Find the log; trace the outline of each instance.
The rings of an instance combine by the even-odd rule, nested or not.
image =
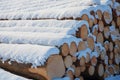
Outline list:
[[[113,60],[114,56],[114,53],[112,52],[110,52],[109,57],[109,59]]]
[[[120,73],[120,69],[119,65],[114,65],[114,70],[115,74],[119,74]]]
[[[77,44],[75,42],[71,42],[70,47],[70,55],[74,55],[77,51]]]
[[[110,66],[109,65],[108,70],[111,76],[112,75],[114,74],[114,70],[112,66]]]
[[[98,28],[100,32],[103,32],[104,28],[104,24],[102,20],[99,20],[98,24]]]
[[[81,73],[80,68],[81,67],[76,67],[75,70],[75,77],[79,77]]]
[[[83,55],[80,59],[80,66],[85,66],[85,63],[86,61],[84,56]]]
[[[91,60],[92,61],[90,61],[92,66],[96,66],[97,64],[97,59],[94,55]]]
[[[66,43],[65,43],[61,46],[60,50],[61,48],[61,52],[62,56],[67,56],[68,55],[70,50],[69,49],[69,45]]]
[[[95,67],[91,65],[88,70],[89,75],[92,76],[93,76],[95,71]]]
[[[88,24],[89,22],[89,27],[92,28],[93,27],[94,21],[93,19],[89,19]]]
[[[109,41],[105,41],[107,42],[104,42],[104,47],[107,52],[109,49]]]
[[[104,65],[103,64],[99,64],[98,67],[98,71],[97,69],[98,73],[98,76],[101,77],[103,76],[104,72]]]
[[[117,22],[116,22],[119,29],[120,25],[120,16],[117,17]]]
[[[116,24],[114,20],[112,20],[111,24],[112,26],[116,26]]]
[[[108,39],[110,35],[109,31],[109,27],[107,26],[105,27],[104,28],[104,35],[105,39]]]
[[[95,26],[98,22],[98,21],[95,17],[94,19],[94,24]]]
[[[106,24],[110,24],[112,20],[112,13],[111,15],[108,11],[104,11],[103,14],[103,20],[105,23]]]
[[[102,11],[101,10],[97,10],[96,13],[97,16],[99,20],[102,20]]]
[[[88,30],[86,26],[87,25],[82,25],[80,29],[80,38],[83,38],[81,39],[86,40],[88,36]]]
[[[113,49],[113,43],[111,41],[109,44],[109,51],[111,51],[112,53]]]
[[[85,62],[88,63],[90,62],[90,54],[88,52],[86,55]]]
[[[72,66],[73,62],[72,59],[73,58],[69,55],[65,57],[64,62],[66,68],[70,68],[68,67]]]
[[[11,64],[7,63],[9,62],[7,61],[4,63],[3,64],[1,60],[0,63],[0,67],[5,69],[6,70],[7,70],[14,73],[28,78],[42,80],[50,80],[55,77],[62,77],[65,73],[65,69],[63,61],[62,56],[58,55],[51,55],[53,56],[49,57],[47,61],[45,66],[41,66],[40,68],[40,66],[36,68],[31,68],[31,64],[24,64],[15,62],[11,62]],[[54,67],[55,66],[57,67]]]
[[[102,32],[98,33],[97,38],[97,43],[101,43],[103,45],[104,38],[103,37],[102,33],[100,33]]]
[[[73,72],[70,70],[66,72],[68,73],[66,75],[71,79],[69,80],[74,80]]]
[[[95,46],[93,37],[89,36],[87,39],[88,48],[89,48],[93,51],[94,50],[94,46]]]
[[[108,60],[109,65],[112,65],[113,64],[113,60],[111,59]]]
[[[80,76],[79,78],[80,80],[84,80],[83,76]]]
[[[72,56],[72,61],[75,62],[77,61],[77,57],[76,56]]]
[[[79,41],[78,50],[78,51],[85,50],[87,48],[87,44],[86,41],[81,41],[80,43]]]
[[[81,16],[81,20],[84,20],[89,21],[88,15],[86,14],[84,14]]]
[[[86,66],[80,66],[80,71],[83,72],[86,70]]]

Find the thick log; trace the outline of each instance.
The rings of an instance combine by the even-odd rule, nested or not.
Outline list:
[[[64,62],[63,64],[62,56],[58,55],[54,55],[50,57],[49,58],[47,61],[46,65],[44,66],[39,67],[35,68],[31,68],[31,64],[24,64],[15,62],[11,62],[11,64],[7,63],[9,62],[7,61],[4,63],[3,64],[0,60],[0,67],[5,69],[6,70],[7,70],[14,73],[28,78],[42,80],[50,80],[55,77],[62,77],[64,75],[65,71]],[[55,66],[57,67],[54,67]]]
[[[67,56],[68,55],[70,50],[69,49],[69,45],[66,43],[64,43],[61,47],[61,52],[62,56]]]
[[[71,42],[70,47],[70,55],[74,55],[77,51],[77,44],[75,42]]]
[[[73,62],[72,59],[73,58],[69,55],[65,57],[64,62],[66,68],[70,68],[68,67],[72,66]]]

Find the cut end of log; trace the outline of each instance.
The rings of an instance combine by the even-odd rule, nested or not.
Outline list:
[[[102,18],[102,11],[101,10],[97,10],[96,12],[96,16],[97,15],[99,20],[103,19]]]
[[[87,25],[83,25],[80,29],[80,38],[83,38],[81,39],[86,40],[88,36],[88,30],[86,26]]]
[[[74,55],[77,51],[77,46],[75,42],[71,42],[70,47],[70,55]]]
[[[99,64],[98,67],[98,74],[101,78],[103,76],[104,72],[104,68],[103,64]]]
[[[87,45],[85,41],[81,41],[80,43],[79,41],[78,50],[78,51],[85,50],[87,47]]]
[[[73,58],[69,55],[65,57],[64,62],[66,68],[70,68],[68,67],[72,66],[73,62],[72,59]]]
[[[101,19],[98,23],[98,27],[100,32],[103,32],[104,28],[104,24],[102,20]]]
[[[84,14],[83,14],[81,18],[83,20],[89,21],[88,15]]]
[[[82,56],[80,59],[80,66],[84,66],[86,61],[85,59],[86,58]]]
[[[93,37],[88,37],[87,40],[88,48],[90,48],[93,52],[94,46],[94,41]]]
[[[97,38],[97,42],[102,44],[103,45],[104,38],[103,37],[102,33],[98,33]]]
[[[47,64],[46,70],[47,68],[48,75],[50,78],[51,79],[58,77],[62,77],[65,73],[65,67],[63,61],[62,56],[58,55],[52,55],[54,56],[50,56],[48,59]]]
[[[67,56],[69,53],[69,45],[66,43],[65,43],[61,46],[61,50],[62,56]]]
[[[103,15],[105,23],[108,24],[110,24],[112,20],[112,14],[108,13],[110,12],[104,11]]]
[[[94,66],[90,66],[88,70],[89,75],[92,76],[93,76],[95,71],[95,67]]]
[[[96,66],[97,62],[97,59],[94,55],[91,60],[91,64],[94,66]]]

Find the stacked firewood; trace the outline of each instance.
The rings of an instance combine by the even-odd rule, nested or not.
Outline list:
[[[84,14],[80,17],[74,19],[73,17],[63,17],[60,19],[57,20],[74,20],[72,19],[79,21],[85,20],[88,22],[89,26],[88,28],[85,24],[82,25],[77,29],[75,34],[71,34],[71,35],[80,40],[78,43],[74,41],[74,40],[69,43],[65,42],[60,46],[54,45],[46,45],[49,46],[53,46],[57,47],[60,51],[60,53],[58,54],[53,55],[48,58],[44,66],[40,66],[36,68],[31,68],[31,64],[28,64],[18,63],[14,61],[9,64],[9,60],[4,62],[0,61],[0,67],[1,67],[16,74],[17,74],[21,75],[25,77],[37,79],[42,80],[50,80],[58,78],[67,77],[71,78],[69,79],[72,80],[89,80],[103,80],[103,79],[112,75],[115,75],[120,74],[120,5],[116,6],[117,2],[111,0],[112,4],[101,5],[95,6],[87,6],[86,9],[89,15],[89,16],[86,14]],[[1,41],[0,41],[0,43],[6,43]],[[36,20],[36,18],[31,19],[34,20]],[[20,44],[26,44],[21,42]],[[58,36],[54,36],[54,38],[56,37]],[[119,0],[115,0],[118,1],[119,3]],[[4,19],[7,20],[9,19]],[[53,35],[48,35],[51,36]]]

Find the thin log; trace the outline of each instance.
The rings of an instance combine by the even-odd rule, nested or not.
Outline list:
[[[112,20],[112,13],[111,15],[108,11],[104,11],[103,14],[103,20],[105,24],[110,24]]]
[[[90,37],[90,35],[87,39],[88,48],[90,48],[93,52],[94,46],[95,46],[93,37]]]
[[[64,62],[66,68],[70,68],[68,67],[72,66],[73,62],[72,59],[73,58],[69,55],[65,57]]]
[[[104,28],[104,35],[105,39],[108,39],[110,35],[109,31],[110,31],[108,26],[107,26],[105,27]]]
[[[102,20],[99,20],[98,24],[98,28],[100,32],[103,32],[104,28],[104,24]]]
[[[81,16],[81,20],[84,20],[89,21],[88,15],[86,14],[84,14]]]
[[[85,63],[86,61],[84,56],[83,55],[80,59],[80,66],[85,66]]]
[[[70,50],[69,49],[69,45],[66,43],[64,43],[61,47],[61,52],[62,56],[67,56],[68,55]]]
[[[98,33],[97,38],[97,42],[101,43],[103,45],[104,38],[103,37],[102,33]]]
[[[89,27],[92,28],[93,27],[94,21],[93,19],[89,19],[88,24],[89,22]]]
[[[102,11],[101,10],[97,10],[96,13],[97,16],[99,20],[102,20]]]
[[[75,42],[71,42],[70,47],[70,55],[74,55],[77,51],[77,44]]]
[[[80,29],[80,38],[83,38],[81,39],[86,40],[88,36],[88,30],[86,26],[87,25],[82,25]]]
[[[94,55],[91,60],[91,65],[96,66],[97,64],[97,59]]]
[[[86,41],[81,41],[80,43],[79,41],[78,50],[78,51],[85,50],[87,48],[87,44]]]
[[[79,77],[81,73],[80,67],[76,67],[75,70],[75,77]]]

